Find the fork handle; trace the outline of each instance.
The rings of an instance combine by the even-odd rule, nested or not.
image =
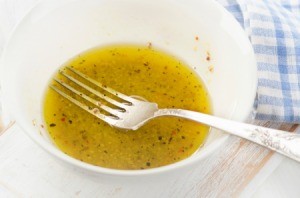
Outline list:
[[[160,109],[155,116],[167,116],[165,115],[180,117],[195,121],[218,129],[248,140],[268,148],[284,155],[299,162],[300,162],[300,135],[291,133],[285,131],[272,129],[239,122],[234,121],[205,114],[197,112],[187,110],[175,109]]]

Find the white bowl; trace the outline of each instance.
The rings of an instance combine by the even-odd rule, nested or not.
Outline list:
[[[4,52],[1,67],[1,74],[4,107],[31,138],[45,150],[65,163],[84,171],[109,178],[116,177],[134,178],[147,175],[160,179],[167,175],[181,174],[202,161],[207,156],[223,144],[228,135],[212,130],[204,146],[197,153],[185,160],[167,166],[146,170],[136,170],[132,171],[108,169],[91,165],[77,160],[63,153],[53,144],[45,130],[40,127],[42,120],[42,99],[45,88],[51,76],[59,66],[75,55],[92,47],[114,43],[135,43],[147,45],[149,41],[154,46],[175,55],[196,70],[206,84],[211,96],[215,115],[239,121],[244,121],[251,110],[256,90],[257,81],[256,72],[256,64],[252,48],[244,32],[232,16],[216,3],[210,0],[192,0],[188,1],[178,0],[169,1],[165,0],[113,0],[68,0],[64,1],[56,0],[45,0],[32,9],[16,28]],[[205,60],[209,52],[211,61]]]

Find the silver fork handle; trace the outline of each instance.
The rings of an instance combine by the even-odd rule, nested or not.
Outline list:
[[[300,135],[291,133],[284,131],[267,128],[244,123],[242,123],[225,119],[205,114],[191,111],[187,110],[175,109],[160,109],[155,115],[155,117],[160,116],[167,116],[165,115],[180,117],[195,121],[218,129],[248,140],[256,143],[263,146],[282,154],[299,162],[300,162]]]

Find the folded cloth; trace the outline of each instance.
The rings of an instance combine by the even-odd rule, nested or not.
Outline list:
[[[300,0],[216,0],[222,5],[233,15],[245,30],[249,37],[256,55],[258,70],[258,84],[257,95],[255,103],[256,115],[256,119],[261,120],[269,120],[283,122],[300,123]]]

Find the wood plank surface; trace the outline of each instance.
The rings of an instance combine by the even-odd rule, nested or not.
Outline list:
[[[199,191],[199,197],[221,197],[224,195],[232,197],[239,195],[244,188],[261,169],[267,162],[273,154],[274,152],[245,140],[235,137],[230,137],[230,139],[228,140],[217,158],[218,162],[214,166],[210,172],[197,184]],[[282,124],[267,122],[255,122],[255,124],[267,127],[279,129],[289,131],[295,131],[298,125],[294,125]]]
[[[0,190],[5,189],[17,197],[49,197],[49,193],[56,197],[97,197],[156,197],[237,197],[244,188],[259,171],[268,160],[273,153],[266,149],[236,137],[230,137],[226,144],[211,156],[200,163],[198,167],[189,173],[173,181],[162,181],[157,183],[143,184],[109,184],[104,181],[85,176],[73,169],[60,163],[39,147],[27,137],[19,127],[15,126],[0,137]],[[268,123],[268,126],[275,126],[279,128],[293,130],[295,126],[280,125]]]

